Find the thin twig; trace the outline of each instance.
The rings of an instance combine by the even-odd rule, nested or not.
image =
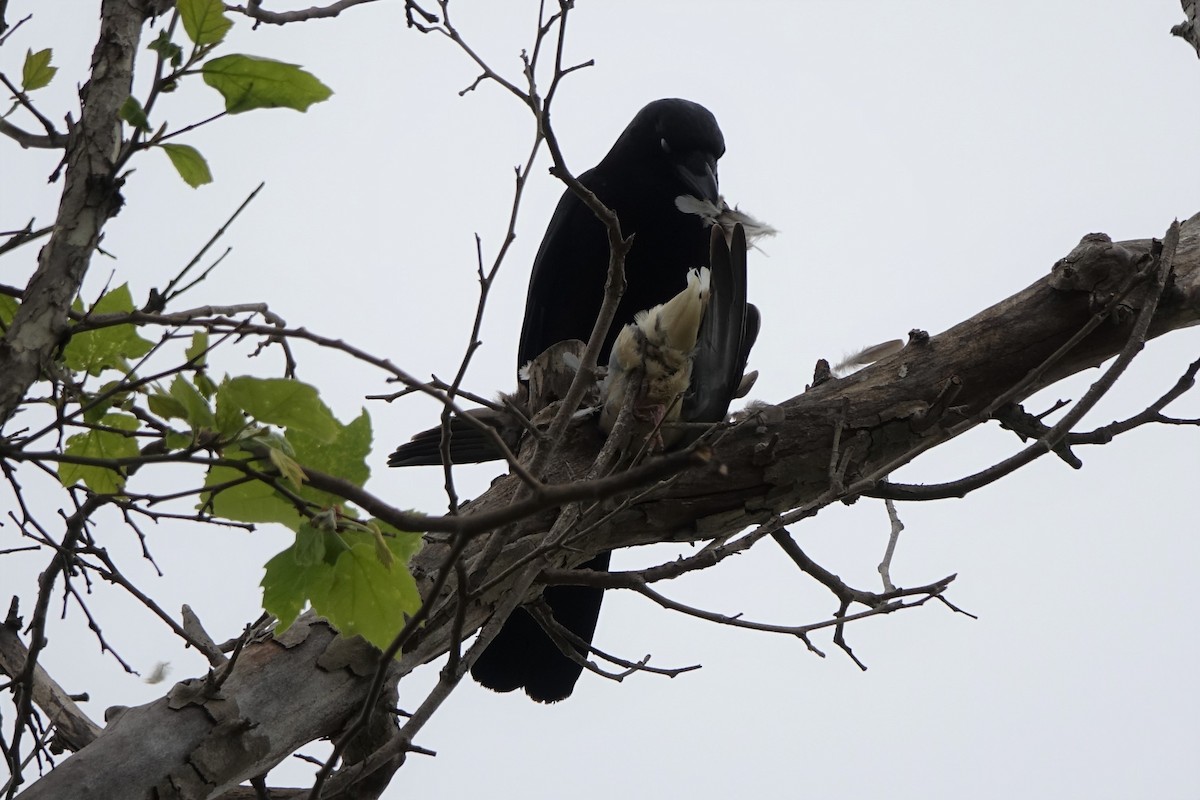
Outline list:
[[[895,591],[896,586],[892,583],[891,572],[891,567],[900,533],[904,530],[904,524],[900,519],[894,501],[886,498],[885,505],[889,518],[890,526],[889,537],[884,556],[877,568],[882,580],[885,592]]]

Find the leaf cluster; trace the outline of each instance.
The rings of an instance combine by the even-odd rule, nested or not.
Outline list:
[[[166,141],[227,114],[237,114],[264,108],[288,108],[303,112],[315,103],[322,102],[332,96],[332,90],[300,66],[264,57],[237,53],[212,56],[224,42],[233,25],[221,0],[178,0],[171,22],[147,46],[157,57],[156,77],[147,97],[143,99],[130,95],[121,106],[119,117],[133,129],[133,135],[120,161],[124,162],[135,152],[152,147],[162,149],[185,183],[194,188],[213,182],[213,176],[206,159],[194,146]],[[151,119],[153,106],[160,95],[176,91],[184,78],[197,74],[223,97],[225,111],[215,117],[171,131],[165,123],[155,129]],[[52,66],[52,49],[46,48],[37,52],[27,51],[22,70],[22,91],[29,93],[48,86],[56,75],[57,67]],[[176,41],[176,31],[182,25],[187,47]]]
[[[362,488],[370,475],[367,459],[372,445],[371,421],[365,410],[347,424],[339,420],[321,398],[316,387],[291,377],[213,376],[209,354],[230,336],[214,339],[206,329],[187,334],[168,331],[158,343],[146,339],[127,284],[109,290],[87,308],[77,299],[70,337],[61,350],[62,386],[57,398],[54,429],[66,434],[59,452],[33,455],[28,446],[48,431],[36,432],[5,453],[12,458],[55,462],[61,484],[122,505],[159,503],[163,497],[133,492],[128,485],[138,471],[158,462],[179,462],[200,467],[203,481],[177,497],[195,497],[195,520],[282,524],[296,533],[295,543],[268,561],[262,582],[265,609],[287,626],[308,603],[346,634],[360,634],[379,647],[386,646],[421,601],[406,564],[420,546],[420,537],[375,519],[364,519],[339,495],[310,486],[306,470],[316,470]],[[180,337],[187,339],[180,358],[166,370],[140,377]],[[0,304],[0,324],[9,322],[19,301],[6,296]]]

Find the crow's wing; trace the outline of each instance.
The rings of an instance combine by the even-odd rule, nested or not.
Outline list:
[[[702,323],[693,363],[690,393],[685,397],[682,416],[686,421],[708,423],[721,421],[726,415],[742,378],[751,348],[758,332],[759,320],[758,310],[747,302],[746,240],[744,230],[737,224],[728,245],[720,227],[713,226],[710,237],[710,293],[708,310]]]

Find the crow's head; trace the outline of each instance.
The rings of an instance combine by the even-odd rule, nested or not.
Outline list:
[[[669,98],[653,101],[638,112],[603,161],[602,165],[634,165],[651,173],[653,177],[675,182],[680,194],[689,194],[716,202],[718,197],[717,162],[725,150],[724,139],[713,113],[697,103],[677,98]]]

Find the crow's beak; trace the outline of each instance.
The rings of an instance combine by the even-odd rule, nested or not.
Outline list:
[[[675,169],[685,184],[699,197],[717,203],[719,195],[718,188],[717,165],[716,160],[706,153],[698,151],[691,152],[679,163],[675,165]]]

